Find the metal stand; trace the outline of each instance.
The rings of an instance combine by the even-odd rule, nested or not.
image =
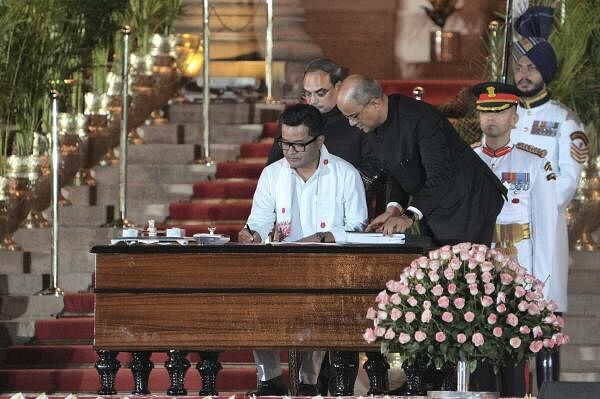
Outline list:
[[[52,186],[51,207],[52,213],[51,217],[52,221],[51,238],[51,271],[50,286],[38,292],[37,295],[47,295],[60,296],[64,295],[64,291],[58,286],[59,258],[59,225],[58,221],[59,195],[59,178],[60,168],[59,149],[60,145],[59,141],[58,116],[58,100],[59,94],[57,90],[52,89],[50,93],[52,112],[52,161],[51,168]]]
[[[511,57],[512,37],[512,19],[513,0],[507,0],[506,5],[505,33],[504,42],[501,83],[508,83],[508,77],[509,65]]]
[[[120,147],[119,178],[119,218],[110,224],[104,226],[118,228],[125,228],[134,227],[136,224],[126,218],[127,171],[127,157],[128,135],[127,127],[128,125],[128,114],[129,100],[128,96],[129,76],[129,37],[131,33],[131,27],[125,26],[120,30],[123,34],[122,74],[121,101]]]
[[[265,83],[267,91],[267,96],[265,100],[266,104],[272,104],[277,102],[273,98],[272,94],[273,76],[272,78],[273,55],[273,0],[266,0],[266,13],[267,21],[266,25],[265,56]]]
[[[202,114],[203,132],[202,143],[203,157],[193,162],[197,164],[202,164],[206,166],[212,166],[214,163],[210,156],[210,130],[209,119],[210,97],[210,83],[209,79],[210,55],[210,38],[209,15],[209,7],[208,0],[203,0],[203,84],[203,91]]]

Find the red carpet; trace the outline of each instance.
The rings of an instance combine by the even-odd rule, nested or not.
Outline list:
[[[218,163],[217,166],[216,178],[237,178],[258,179],[262,170],[266,164],[262,163],[228,162],[223,163]]]
[[[423,100],[433,105],[438,106],[446,103],[452,100],[463,88],[472,86],[480,82],[473,80],[448,80],[427,79],[423,80],[380,80],[383,89],[386,94],[392,94],[396,93],[413,97],[413,89],[417,86],[423,87],[424,91]]]
[[[218,227],[218,221],[231,220],[245,220],[250,213],[251,203],[250,199],[244,200],[241,199],[224,202],[214,203],[192,202],[171,203],[169,207],[170,215],[170,220],[179,220],[183,221],[192,220],[201,220],[212,221]]]
[[[258,142],[256,143],[247,143],[241,144],[240,149],[240,153],[241,157],[245,158],[249,158],[268,157],[269,154],[272,147],[272,143],[268,142]]]
[[[220,179],[213,181],[202,181],[198,182],[193,185],[193,196],[195,199],[210,198],[222,198],[226,199],[241,198],[252,198],[253,195],[256,188],[257,181],[254,179]]]

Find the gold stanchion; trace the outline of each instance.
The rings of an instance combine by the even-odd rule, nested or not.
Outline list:
[[[505,32],[503,53],[501,82],[506,84],[508,81],[509,65],[511,56],[512,38],[512,19],[513,0],[507,0],[506,6]]]
[[[273,0],[266,0],[266,15],[267,19],[266,28],[265,55],[265,82],[267,90],[267,96],[265,102],[267,103],[271,103],[275,102],[272,95],[272,89],[273,79],[272,75],[273,57]]]
[[[52,146],[51,150],[52,156],[51,170],[52,178],[51,217],[52,221],[51,234],[51,271],[50,286],[38,292],[37,295],[47,295],[60,296],[65,293],[58,285],[59,261],[59,235],[58,212],[59,206],[58,202],[59,196],[59,168],[60,164],[59,153],[60,148],[58,126],[58,100],[59,94],[57,90],[52,89],[50,93],[52,112]]]
[[[489,59],[491,79],[495,80],[499,77],[498,70],[498,58],[497,39],[497,35],[499,27],[498,21],[491,21],[488,26],[489,38],[489,49],[490,59]]]
[[[119,218],[108,225],[110,227],[121,228],[134,227],[135,224],[127,219],[126,197],[127,191],[127,168],[128,124],[128,114],[129,100],[128,96],[129,78],[129,39],[131,32],[130,26],[125,26],[120,30],[123,34],[122,74],[121,101],[120,147],[119,162]]]
[[[203,158],[195,161],[196,164],[202,164],[208,166],[212,166],[214,163],[210,156],[210,128],[209,119],[210,97],[210,84],[209,80],[210,54],[209,55],[210,41],[209,12],[209,4],[208,0],[203,0],[203,74],[203,101],[202,106],[203,137],[202,144]]]
[[[420,86],[415,86],[413,89],[412,93],[414,98],[419,101],[423,100],[423,95],[424,97],[425,92],[424,88]]]

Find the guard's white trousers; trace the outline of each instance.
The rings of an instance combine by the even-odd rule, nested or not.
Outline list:
[[[280,356],[280,351],[253,351],[259,381],[266,381],[281,375],[282,374]],[[317,381],[321,365],[326,351],[298,351],[300,366],[300,380],[302,383],[314,385]]]

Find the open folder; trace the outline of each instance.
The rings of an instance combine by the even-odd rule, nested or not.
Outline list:
[[[403,233],[394,234],[390,236],[382,233],[374,232],[346,232],[346,243],[365,244],[405,244],[405,234]]]

